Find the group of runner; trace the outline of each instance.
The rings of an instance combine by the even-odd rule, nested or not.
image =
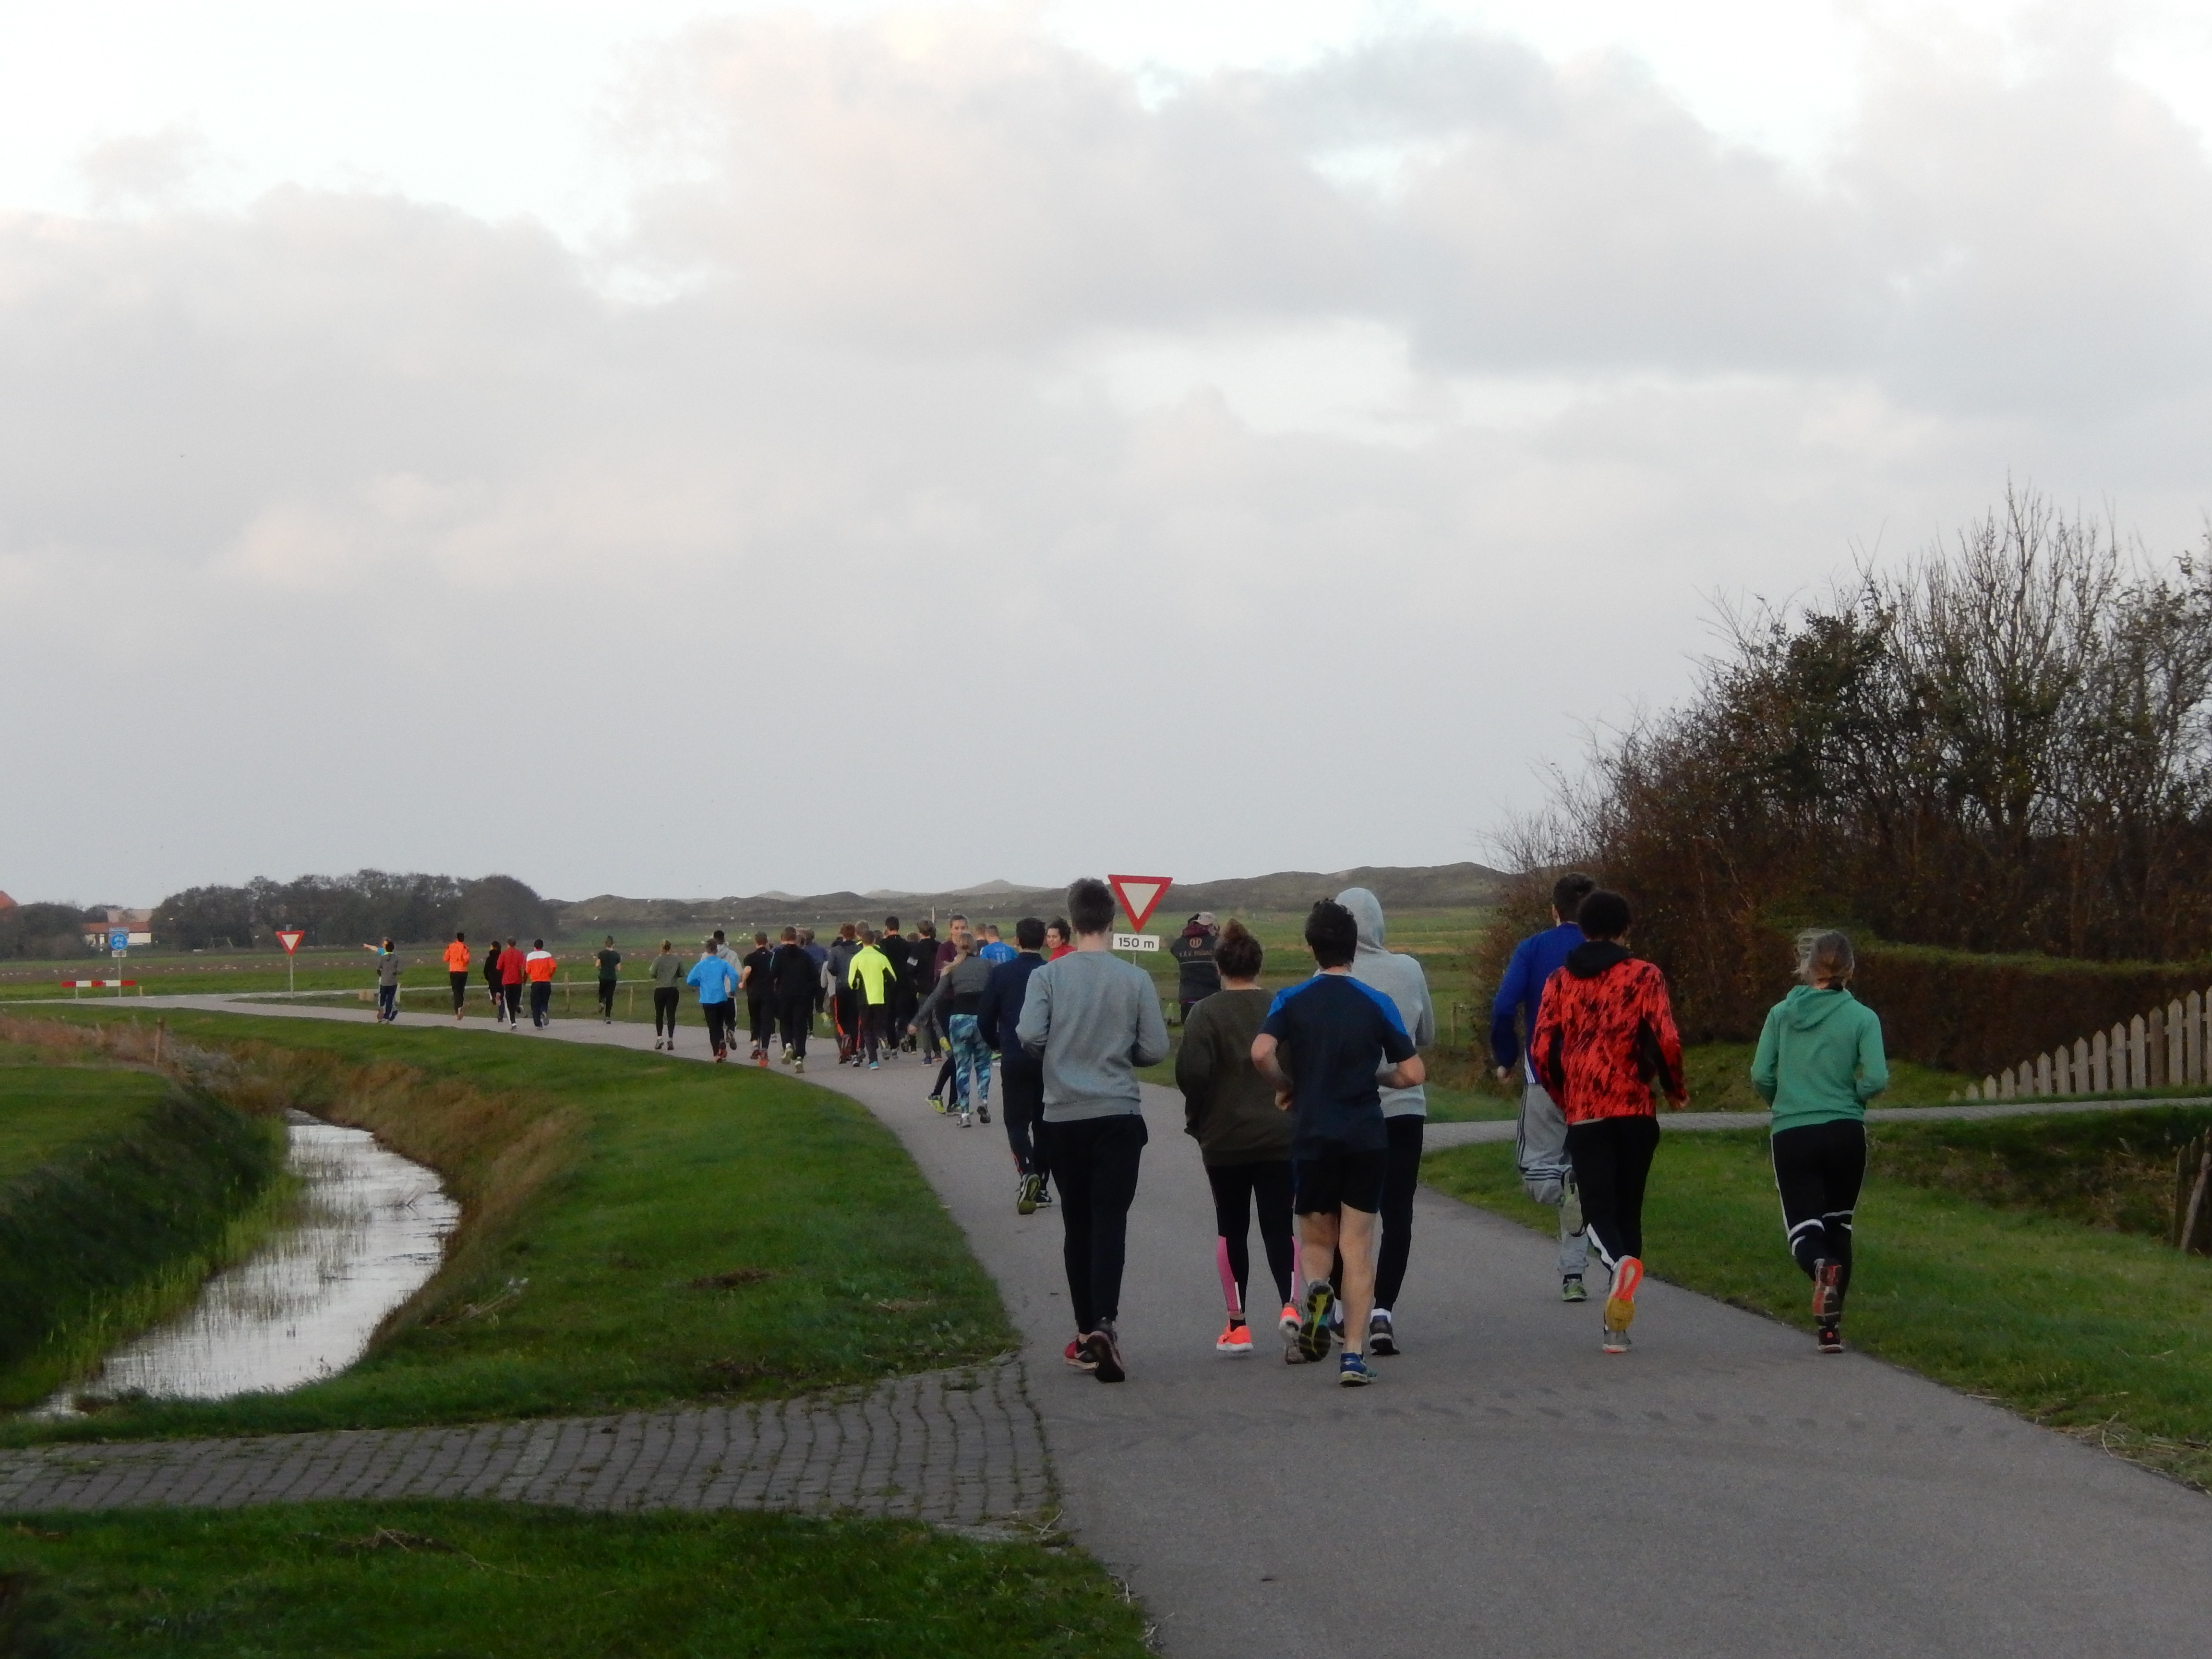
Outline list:
[[[1115,900],[1106,884],[1086,878],[1068,889],[1066,918],[1021,920],[1012,944],[956,915],[940,941],[933,923],[843,924],[829,946],[799,927],[756,933],[744,953],[718,929],[690,961],[665,939],[651,962],[656,1049],[674,1050],[682,990],[695,991],[715,1061],[733,1051],[740,999],[749,1016],[750,1060],[802,1072],[817,1018],[828,1018],[841,1064],[874,1069],[902,1052],[939,1067],[928,1103],[963,1126],[988,1122],[994,1060],[1020,1214],[1059,1202],[1074,1332],[1066,1361],[1109,1382],[1127,1376],[1116,1331],[1128,1218],[1147,1136],[1136,1071],[1167,1058],[1171,1046],[1152,976],[1111,953]],[[1354,887],[1314,905],[1304,929],[1315,973],[1273,994],[1260,986],[1265,952],[1246,927],[1194,915],[1176,942],[1183,1035],[1174,1072],[1214,1199],[1216,1264],[1227,1313],[1217,1352],[1251,1353],[1249,1233],[1255,1223],[1276,1297],[1286,1363],[1321,1363],[1340,1341],[1339,1381],[1357,1387],[1375,1378],[1368,1359],[1401,1352],[1395,1310],[1407,1273],[1427,1109],[1422,1049],[1436,1041],[1434,1005],[1419,959],[1388,950],[1385,913],[1372,891]],[[1631,953],[1629,902],[1571,872],[1553,884],[1551,927],[1520,941],[1499,981],[1489,1037],[1497,1077],[1520,1082],[1516,1161],[1529,1197],[1556,1210],[1560,1299],[1583,1303],[1591,1254],[1607,1277],[1601,1322],[1603,1351],[1626,1353],[1644,1269],[1642,1209],[1659,1134],[1654,1097],[1687,1105],[1680,1042],[1661,969]],[[1799,985],[1769,1014],[1751,1071],[1754,1087],[1772,1109],[1772,1158],[1790,1253],[1811,1281],[1819,1348],[1839,1352],[1856,1200],[1865,1167],[1864,1106],[1887,1082],[1878,1018],[1848,991],[1855,964],[1848,938],[1826,931],[1800,939]],[[489,947],[483,969],[495,1018],[519,1030],[521,986],[531,985],[532,1023],[547,1024],[555,963],[539,939],[526,952],[512,939]],[[463,934],[446,950],[456,1019],[462,1018],[472,958]],[[621,954],[610,936],[598,955],[601,1017],[611,1021]],[[388,939],[379,955],[380,1017],[396,1018],[397,957]]]

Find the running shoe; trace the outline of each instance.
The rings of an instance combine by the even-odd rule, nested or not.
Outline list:
[[[1570,1274],[1563,1277],[1561,1290],[1561,1300],[1565,1303],[1583,1303],[1587,1301],[1588,1294],[1583,1276],[1579,1274]]]
[[[1358,1387],[1368,1385],[1376,1380],[1376,1374],[1370,1369],[1362,1355],[1347,1352],[1340,1357],[1339,1382],[1342,1387]]]
[[[978,1115],[981,1122],[987,1125],[991,1121],[988,1102],[978,1103]]]
[[[1063,1352],[1063,1362],[1071,1368],[1087,1372],[1096,1370],[1096,1361],[1091,1358],[1085,1346],[1085,1339],[1079,1337],[1069,1341]]]
[[[765,1068],[769,1066],[769,1060],[767,1052],[763,1051],[759,1054],[757,1063],[759,1067]]]
[[[1335,1302],[1333,1288],[1325,1279],[1310,1285],[1297,1335],[1299,1348],[1308,1360],[1316,1362],[1325,1359],[1332,1347],[1330,1317]]]
[[[1022,1176],[1018,1184],[1017,1212],[1022,1215],[1033,1214],[1038,1206],[1039,1179],[1035,1174]]]
[[[1817,1330],[1817,1350],[1825,1355],[1845,1352],[1844,1345],[1840,1334],[1839,1325],[1834,1322],[1823,1322]]]
[[[1279,1330],[1286,1338],[1294,1338],[1297,1334],[1301,1322],[1300,1313],[1295,1303],[1286,1302],[1282,1308],[1279,1321]]]
[[[1044,1177],[1040,1176],[1036,1200],[1038,1207],[1050,1207],[1054,1202],[1050,1188]]]
[[[962,1110],[959,1115],[961,1127],[964,1128],[972,1127],[972,1114],[966,1110]]]
[[[1376,1357],[1395,1357],[1401,1352],[1395,1342],[1392,1315],[1389,1310],[1376,1309],[1370,1314],[1366,1349],[1367,1352]]]
[[[1561,1203],[1561,1227],[1564,1235],[1571,1237],[1583,1233],[1585,1225],[1584,1215],[1578,1188],[1571,1182],[1565,1185]]]
[[[939,1094],[933,1094],[928,1097],[928,1103],[936,1113],[942,1115],[947,1110],[945,1103]]]
[[[1825,1323],[1838,1319],[1841,1311],[1840,1264],[1823,1258],[1815,1261],[1813,1277],[1812,1312],[1817,1320]]]
[[[1214,1345],[1218,1352],[1234,1357],[1249,1357],[1252,1352],[1251,1333],[1249,1324],[1242,1321],[1232,1321],[1227,1324]]]
[[[1635,1318],[1635,1297],[1644,1276],[1644,1266],[1639,1258],[1630,1256],[1622,1258],[1615,1270],[1612,1287],[1604,1308],[1604,1325],[1608,1333],[1626,1333]]]
[[[1630,1351],[1632,1339],[1626,1329],[1616,1330],[1607,1326],[1604,1332],[1602,1340],[1602,1348],[1605,1352],[1613,1354],[1625,1353]]]
[[[867,1069],[872,1071],[880,1069],[879,1062],[874,1061],[870,1061],[867,1066]]]
[[[1115,1328],[1109,1321],[1085,1337],[1085,1352],[1092,1362],[1093,1375],[1102,1382],[1117,1382],[1124,1381],[1127,1374],[1119,1349]]]
[[[805,1070],[805,1062],[803,1058],[795,1058],[793,1063],[793,1073],[803,1074]]]

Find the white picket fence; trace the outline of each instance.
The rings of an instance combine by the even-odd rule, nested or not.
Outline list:
[[[1966,1088],[1966,1099],[2006,1100],[2025,1097],[2136,1092],[2168,1086],[2207,1084],[2208,1054],[2212,1052],[2212,1033],[2206,1025],[2212,1002],[2206,994],[2192,993],[2160,1008],[2033,1058]]]

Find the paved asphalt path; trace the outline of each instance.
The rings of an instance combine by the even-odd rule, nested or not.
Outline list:
[[[1211,1349],[1222,1320],[1207,1188],[1171,1091],[1146,1090],[1150,1143],[1134,1211],[1121,1325],[1130,1381],[1107,1386],[1060,1363],[1069,1331],[1056,1209],[1018,1218],[1009,1156],[999,1127],[962,1128],[925,1106],[929,1073],[909,1058],[872,1073],[837,1067],[832,1051],[807,1078],[859,1099],[902,1137],[996,1279],[1020,1328],[1071,1530],[1143,1598],[1170,1656],[1961,1656],[2142,1658],[2203,1652],[2212,1625],[2212,1502],[2187,1489],[1865,1356],[1819,1357],[1808,1334],[1655,1281],[1643,1293],[1630,1356],[1601,1353],[1598,1304],[1561,1305],[1547,1238],[1424,1189],[1418,1200],[1412,1268],[1397,1310],[1404,1356],[1377,1362],[1383,1380],[1364,1391],[1339,1389],[1331,1366],[1285,1367],[1264,1334],[1254,1358],[1227,1361]],[[562,1021],[554,1036],[644,1048],[642,1026]]]

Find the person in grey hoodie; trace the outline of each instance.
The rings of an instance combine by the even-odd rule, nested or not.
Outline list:
[[[1067,899],[1077,939],[1074,951],[1031,973],[1016,1032],[1023,1048],[1042,1060],[1044,1084],[1041,1135],[1060,1194],[1064,1229],[1063,1255],[1078,1334],[1063,1355],[1067,1363],[1110,1383],[1126,1378],[1116,1328],[1129,1207],[1133,1200],[1146,1131],[1134,1068],[1156,1064],[1169,1054],[1169,1041],[1157,994],[1148,974],[1110,953],[1115,899],[1104,882],[1085,878],[1071,884]]]
[[[1424,1085],[1401,1089],[1382,1087],[1380,1093],[1389,1137],[1373,1310],[1370,1317],[1367,1352],[1380,1356],[1396,1355],[1393,1310],[1409,1261],[1413,1200],[1422,1158],[1426,1104]],[[1435,1011],[1424,970],[1417,957],[1386,949],[1387,923],[1381,902],[1369,889],[1356,887],[1340,892],[1336,902],[1352,913],[1358,928],[1358,947],[1351,968],[1352,977],[1389,996],[1417,1049],[1432,1047],[1436,1039]]]

